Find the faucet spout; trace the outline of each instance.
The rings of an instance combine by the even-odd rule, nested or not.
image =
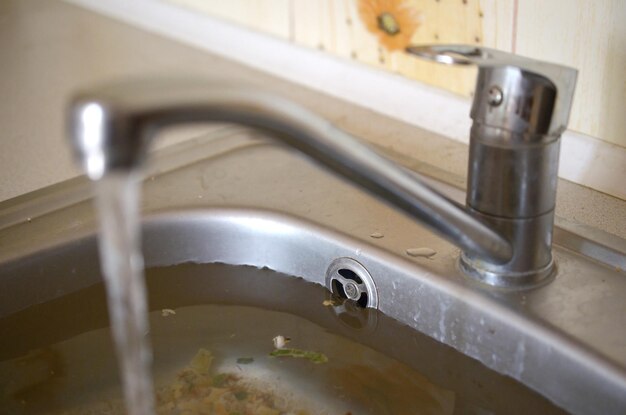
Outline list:
[[[112,170],[137,168],[146,156],[146,150],[153,137],[163,128],[183,123],[229,122],[258,129],[302,152],[339,175],[379,197],[389,204],[421,222],[437,234],[473,256],[494,264],[504,264],[512,258],[513,250],[509,241],[469,213],[465,209],[435,191],[394,163],[378,154],[361,141],[301,107],[272,95],[257,91],[184,81],[145,81],[123,82],[86,91],[76,96],[69,109],[69,128],[74,152],[90,178],[96,180]]]

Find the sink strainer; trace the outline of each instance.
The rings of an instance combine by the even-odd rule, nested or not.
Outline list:
[[[376,288],[373,279],[367,270],[359,263],[351,258],[344,257],[335,259],[330,265],[326,273],[326,287],[334,294],[342,298],[353,300],[360,306],[366,308],[377,308],[378,304],[378,298]]]

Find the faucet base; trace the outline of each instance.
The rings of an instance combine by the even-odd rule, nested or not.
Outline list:
[[[484,214],[472,208],[468,208],[474,217],[500,231],[503,236],[510,241],[515,248],[512,258],[504,263],[496,263],[488,261],[466,251],[462,253],[460,261],[462,271],[472,278],[488,285],[505,288],[523,288],[535,287],[550,280],[556,270],[552,254],[552,228],[554,217],[554,211],[550,210],[544,214],[528,218],[508,218]]]
[[[472,279],[489,286],[507,289],[525,289],[534,288],[545,284],[551,281],[556,274],[557,268],[555,261],[551,259],[547,266],[540,269],[524,272],[518,272],[507,270],[503,266],[501,271],[493,269],[491,265],[479,260],[471,260],[463,252],[459,261],[459,266],[463,273]]]

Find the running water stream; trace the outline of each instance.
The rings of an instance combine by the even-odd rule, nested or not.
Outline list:
[[[107,294],[109,314],[122,382],[127,412],[131,415],[154,415],[155,403],[151,372],[151,351],[147,310],[147,298],[145,286],[143,258],[141,252],[139,202],[140,198],[141,182],[137,173],[119,172],[111,172],[95,183],[96,203],[100,226],[99,239],[100,258]]]

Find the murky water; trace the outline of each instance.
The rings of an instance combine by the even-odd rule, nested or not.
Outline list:
[[[108,300],[108,306],[113,336],[115,343],[127,410],[130,415],[154,415],[154,398],[151,373],[151,355],[147,314],[147,303],[140,240],[140,221],[139,210],[140,182],[135,173],[113,173],[94,183],[96,195],[95,201],[100,223],[98,235],[99,239],[99,249]]]
[[[147,270],[147,286],[150,300],[149,315],[154,353],[154,380],[157,393],[156,410],[158,414],[345,414],[552,414],[562,412],[542,397],[509,378],[494,373],[478,362],[375,311],[358,309],[330,298],[323,287],[267,270],[246,267],[186,264]],[[0,344],[0,412],[11,414],[123,414],[123,395],[119,386],[114,349],[108,324],[104,286],[97,285],[44,304],[38,305],[0,320],[0,332],[10,334],[26,326],[34,336],[15,335],[11,344]],[[328,360],[319,364],[306,358],[270,356],[274,349],[272,340],[278,334],[290,339],[286,347],[324,355]],[[51,327],[50,321],[61,322]]]

